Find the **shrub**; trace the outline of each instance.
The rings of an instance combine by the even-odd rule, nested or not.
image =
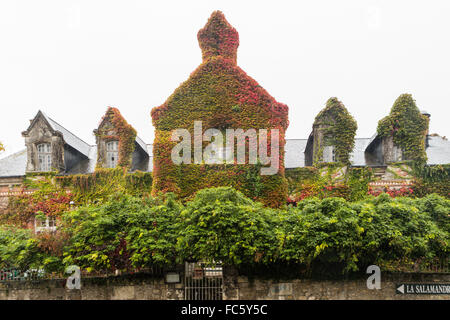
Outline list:
[[[154,264],[161,264],[173,262],[175,256],[174,252],[176,232],[171,229],[176,217],[177,209],[180,204],[175,204],[171,196],[164,201],[160,199],[140,198],[122,194],[115,194],[104,204],[97,207],[84,207],[74,211],[66,213],[63,217],[64,223],[64,229],[71,237],[69,244],[66,248],[64,261],[66,265],[75,264],[88,270],[128,270],[143,267]]]
[[[178,250],[185,259],[198,261],[199,260],[211,262],[218,261],[231,265],[239,265],[245,263],[261,263],[270,261],[273,257],[273,253],[277,245],[276,239],[277,231],[277,211],[265,208],[260,204],[252,201],[239,192],[229,187],[220,187],[199,191],[193,201],[189,202],[181,213],[178,244]]]
[[[0,227],[0,269],[17,269],[22,272],[32,268],[40,269],[44,264],[45,255],[38,249],[38,240],[34,238],[30,230],[22,229],[10,226],[8,227]]]
[[[164,266],[177,264],[187,261],[220,262],[249,270],[262,267],[271,269],[275,266],[290,266],[285,270],[303,270],[309,274],[332,275],[365,270],[368,265],[375,264],[386,269],[396,267],[399,263],[424,262],[449,256],[450,232],[449,220],[450,200],[437,195],[431,195],[418,199],[403,197],[392,198],[387,193],[353,202],[340,198],[308,198],[284,209],[271,209],[244,196],[241,192],[229,187],[221,187],[201,190],[195,195],[194,199],[184,204],[175,199],[175,195],[169,193],[154,198],[115,194],[103,205],[81,207],[62,215],[62,225],[55,234],[32,235],[29,231],[10,227],[0,228],[0,267],[44,268],[48,271],[62,270],[64,266],[75,264],[88,271],[131,270],[150,267],[155,265]]]

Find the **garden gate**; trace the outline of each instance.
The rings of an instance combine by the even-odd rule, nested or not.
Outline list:
[[[186,262],[185,265],[185,277],[184,281],[185,291],[185,300],[222,300],[223,286],[223,274],[222,265],[217,263],[212,265],[199,262],[194,263]]]

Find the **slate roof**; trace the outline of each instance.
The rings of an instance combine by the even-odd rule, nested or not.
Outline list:
[[[442,137],[438,136],[429,136],[429,146],[426,150],[428,158],[428,165],[446,164],[450,164],[450,142]],[[25,149],[0,160],[0,177],[6,177],[21,176],[25,175],[27,158],[27,153]],[[307,143],[307,139],[286,139],[285,152],[285,169],[300,167],[304,167],[305,159],[304,151]],[[65,174],[91,173],[95,171],[97,156],[97,146],[89,146],[87,159],[82,161]],[[362,166],[366,165],[364,151],[373,139],[373,138],[355,138],[355,147],[351,155],[351,164],[357,166]],[[153,144],[145,144],[141,139],[142,145],[138,142],[149,155],[148,167],[146,171],[151,172],[153,167]]]
[[[89,153],[91,146],[62,126],[55,121],[48,117],[45,113],[41,112],[42,114],[53,129],[62,133],[65,143],[69,145],[87,157],[89,156]]]
[[[307,139],[286,139],[285,150],[285,157],[284,161],[286,169],[300,167],[305,167],[305,156],[304,151],[307,143]]]
[[[8,177],[23,176],[25,175],[27,160],[27,150],[25,149],[4,158],[0,160],[0,177]]]
[[[142,150],[148,154],[147,144],[143,141],[140,137],[136,136],[136,142],[142,149]]]
[[[438,136],[429,136],[429,145],[426,151],[428,159],[427,163],[430,165],[445,164],[450,164],[450,142],[442,137]]]
[[[357,166],[366,166],[365,151],[367,147],[371,141],[371,138],[356,138],[355,141],[355,145],[353,150],[351,154],[350,155],[350,161],[352,165]]]

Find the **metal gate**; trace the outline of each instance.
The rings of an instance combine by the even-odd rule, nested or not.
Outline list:
[[[222,300],[223,286],[223,273],[221,264],[213,264],[213,265],[201,263],[193,263],[185,262],[185,280],[184,284],[185,288],[185,300]]]

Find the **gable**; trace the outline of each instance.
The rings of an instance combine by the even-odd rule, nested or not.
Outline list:
[[[27,136],[35,131],[41,130],[40,134],[50,137],[56,135],[62,136],[64,143],[68,145],[81,154],[86,157],[90,156],[89,155],[90,145],[88,144],[58,123],[49,117],[40,110],[35,117],[31,122],[27,130],[22,133]]]
[[[213,128],[221,126],[246,129],[250,128],[287,127],[287,106],[278,102],[252,78],[230,60],[219,57],[215,57],[208,60],[199,66],[191,75],[188,80],[181,84],[163,105],[152,110],[153,125],[162,130],[172,130],[178,128],[190,128],[196,120],[204,121],[204,127]]]

